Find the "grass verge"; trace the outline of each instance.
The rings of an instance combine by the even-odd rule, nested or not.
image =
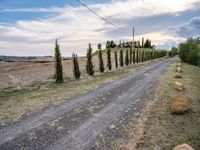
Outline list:
[[[200,68],[183,63],[183,72],[181,73],[183,77],[182,79],[174,79],[176,65],[174,62],[171,66],[166,74],[162,76],[161,83],[155,100],[146,113],[146,115],[143,119],[143,126],[142,133],[139,139],[136,143],[133,149],[137,149],[141,150],[146,149],[151,150],[158,149],[167,150],[171,149],[175,146],[184,143],[191,145],[195,150],[200,149],[200,105]],[[189,101],[190,107],[190,111],[181,115],[176,115],[171,113],[170,109],[172,100],[175,96],[181,96],[186,97]],[[183,91],[178,91],[174,90],[174,85],[177,80],[184,84],[185,90]]]

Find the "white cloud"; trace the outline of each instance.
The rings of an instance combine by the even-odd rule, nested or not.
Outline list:
[[[130,36],[127,36],[127,31],[123,33],[116,37],[114,34],[107,34],[111,32],[119,32],[115,28],[101,20],[96,16],[84,8],[82,7],[74,7],[66,5],[67,6],[60,8],[59,7],[43,8],[9,9],[1,10],[5,12],[47,12],[56,13],[57,16],[46,19],[39,19],[30,21],[20,20],[16,23],[12,25],[0,24],[0,31],[1,35],[0,40],[0,54],[19,55],[53,55],[54,42],[57,37],[61,46],[63,55],[70,56],[73,51],[78,52],[79,55],[84,55],[86,51],[87,45],[90,41],[93,45],[99,42],[104,42],[107,40],[113,39],[117,41],[120,39],[131,39],[131,28],[130,31]],[[126,19],[133,19],[137,17],[151,16],[163,14],[178,14],[179,12],[195,8],[194,4],[198,0],[161,0],[163,1],[155,0],[128,0],[124,1],[120,0],[113,0],[111,3],[95,4],[90,5],[89,7],[96,11],[103,16],[104,16],[115,23],[123,27],[126,26],[131,26],[131,24],[127,24]],[[166,28],[165,30],[149,33],[144,36],[151,38],[153,43],[161,45],[171,40],[178,41],[171,35],[167,34]],[[119,20],[123,18],[123,22]],[[142,34],[136,38],[143,36]]]

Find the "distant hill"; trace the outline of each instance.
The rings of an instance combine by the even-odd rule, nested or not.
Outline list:
[[[54,57],[50,56],[22,56],[24,57],[16,56],[10,56],[0,55],[0,61],[14,62],[17,61],[25,61],[40,62],[49,62],[54,61]],[[68,60],[71,58],[67,57],[63,57],[64,60]]]

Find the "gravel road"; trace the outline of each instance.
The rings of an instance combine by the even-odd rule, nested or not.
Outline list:
[[[103,134],[108,139],[113,139],[119,135],[111,135],[115,133],[108,130],[116,127],[120,128],[130,117],[137,113],[141,112],[148,100],[151,100],[159,81],[159,75],[165,71],[169,64],[176,60],[176,58],[170,58],[169,59],[165,59],[153,63],[149,66],[140,69],[128,76],[98,88],[95,90],[84,95],[78,96],[70,101],[65,103],[60,106],[50,108],[26,118],[17,123],[6,126],[0,129],[0,150],[19,150],[24,149],[37,150],[41,149],[54,150],[64,150],[99,149],[110,149],[106,146],[102,144],[101,147],[95,145],[99,139],[99,135]]]

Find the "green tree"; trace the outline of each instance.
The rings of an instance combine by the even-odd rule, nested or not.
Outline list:
[[[144,37],[142,37],[142,48],[144,48]]]
[[[77,79],[79,79],[81,74],[79,68],[78,57],[74,52],[72,55],[73,69],[74,77]]]
[[[112,69],[111,58],[111,52],[110,48],[108,48],[107,53],[107,66],[110,71]]]
[[[56,69],[55,74],[55,80],[56,78],[55,82],[58,83],[63,83],[64,79],[63,78],[63,72],[62,63],[62,59],[60,51],[60,48],[56,39],[55,46],[55,71]]]
[[[132,45],[131,43],[130,52],[130,60],[129,58],[130,64],[132,64],[133,58]]]
[[[99,70],[102,74],[104,72],[105,68],[104,69],[104,64],[102,54],[101,45],[100,47],[98,43],[98,49],[99,49],[98,53],[99,61]]]
[[[128,50],[126,50],[125,63],[126,66],[130,65],[129,64],[129,59]]]
[[[88,75],[93,76],[94,74],[94,66],[92,60],[92,48],[90,43],[89,42],[89,47],[87,51],[87,57],[86,70],[88,74]]]
[[[147,48],[151,48],[151,41],[147,39],[144,44],[144,47]]]
[[[124,65],[123,54],[123,50],[121,48],[120,52],[120,56],[119,60],[120,64],[120,67],[123,67]]]
[[[135,49],[133,49],[133,62],[135,65],[136,60],[135,62]]]
[[[118,60],[117,51],[114,52],[115,58],[115,67],[118,68]]]
[[[139,49],[137,49],[136,52],[136,62],[139,63]]]

